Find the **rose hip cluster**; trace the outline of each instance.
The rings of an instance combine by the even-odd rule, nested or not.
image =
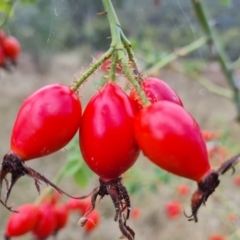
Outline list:
[[[18,40],[14,37],[9,35],[8,37],[4,31],[0,29],[0,68],[2,68],[9,71],[11,70],[11,67],[16,65],[18,57],[19,57],[21,50],[21,46]]]
[[[35,204],[31,203],[25,204],[21,206],[17,209],[18,213],[12,213],[10,216],[6,225],[5,234],[5,240],[9,240],[13,237],[17,237],[29,233],[33,235],[35,240],[44,240],[49,238],[47,237],[56,236],[67,224],[69,219],[69,215],[74,212],[79,213],[81,217],[89,208],[91,204],[89,199],[83,200],[71,199],[65,203],[60,203],[60,195],[56,192],[52,193],[54,194],[48,195],[43,199],[42,199],[40,204]],[[91,233],[98,225],[100,221],[100,215],[98,211],[94,210],[89,214],[87,222],[84,227],[84,233],[87,234]]]
[[[193,180],[199,185],[192,198],[192,214],[188,216],[189,220],[197,221],[197,213],[200,206],[206,203],[208,198],[219,184],[219,175],[224,173],[233,167],[239,160],[239,155],[232,158],[222,164],[219,169],[213,170],[210,165],[206,145],[200,127],[191,114],[186,111],[181,100],[175,91],[163,81],[157,78],[149,77],[138,82],[139,85],[127,93],[116,82],[109,79],[99,91],[91,98],[82,114],[82,109],[80,100],[73,88],[58,84],[48,85],[38,90],[26,99],[20,109],[13,128],[10,145],[10,151],[4,156],[0,176],[0,191],[3,180],[7,180],[6,175],[11,173],[11,183],[7,185],[7,192],[5,200],[0,199],[2,204],[8,208],[7,201],[13,186],[20,177],[26,175],[34,179],[38,192],[40,187],[38,182],[42,181],[52,186],[59,192],[72,197],[52,183],[45,177],[25,164],[27,161],[54,153],[67,145],[77,132],[79,136],[79,146],[84,160],[90,169],[99,176],[99,185],[92,190],[91,197],[91,204],[88,210],[79,221],[80,226],[86,226],[95,207],[98,198],[102,198],[108,194],[114,204],[115,212],[114,220],[118,222],[120,230],[123,236],[130,240],[134,239],[135,233],[127,224],[131,210],[130,198],[121,177],[137,160],[141,151],[149,160],[162,169],[179,176]],[[139,87],[145,95],[148,101],[144,101]]]

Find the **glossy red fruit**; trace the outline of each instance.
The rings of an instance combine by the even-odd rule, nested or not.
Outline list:
[[[19,42],[15,37],[11,36],[7,37],[2,43],[2,45],[4,52],[6,56],[13,60],[16,60],[18,57],[21,51],[21,46]]]
[[[181,203],[179,201],[175,200],[168,202],[165,206],[165,210],[168,218],[171,219],[175,219],[180,216],[183,210],[182,209]]]
[[[55,214],[55,210],[52,204],[48,203],[43,203],[43,204],[39,206],[39,217],[38,222],[36,226],[33,230],[33,234],[40,239],[42,239],[46,238],[54,233],[55,230],[57,225]]]
[[[136,117],[135,126],[135,133],[137,141],[144,154],[154,163],[158,166],[174,174],[197,181],[198,182],[211,170],[210,167],[206,146],[199,127],[197,123],[187,111],[179,105],[168,101],[161,101],[155,103],[144,109],[142,109]]]
[[[180,98],[174,90],[166,83],[160,79],[151,77],[148,78],[141,82],[141,86],[148,98],[151,103],[153,103],[162,100],[166,100],[177,104],[181,106],[183,106],[182,102]],[[138,94],[135,89],[132,89],[129,96],[130,98],[137,107],[139,110],[143,108],[143,105],[141,99],[140,99]]]
[[[57,151],[64,147],[74,136],[79,127],[81,116],[81,104],[77,94],[68,87],[60,84],[52,84],[44,87],[35,92],[25,100],[19,111],[13,128],[11,139],[11,151],[24,161],[47,155]]]
[[[69,212],[67,206],[65,205],[59,205],[55,207],[55,217],[56,223],[55,232],[56,232],[65,227],[67,224],[69,216]]]
[[[99,175],[102,180],[107,181],[118,178],[123,173],[129,169],[135,162],[139,154],[139,148],[135,139],[133,126],[134,124],[134,118],[135,112],[128,97],[121,88],[114,83],[107,83],[89,102],[83,114],[81,122],[79,134],[80,140],[80,146],[83,158],[92,171]]]
[[[21,206],[17,209],[18,213],[12,213],[7,223],[6,228],[6,237],[14,237],[23,235],[29,232],[34,229],[39,219],[39,217],[38,206],[33,204],[26,204]]]
[[[95,210],[93,211],[88,215],[87,219],[88,219],[85,225],[84,224],[84,229],[86,233],[90,233],[91,232],[99,225],[100,219],[100,215],[98,211]]]
[[[177,186],[177,191],[180,196],[185,196],[189,194],[190,193],[190,189],[188,185],[185,184],[181,184]]]

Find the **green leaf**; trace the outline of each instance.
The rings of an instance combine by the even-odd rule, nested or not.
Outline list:
[[[157,167],[155,167],[154,170],[155,174],[157,178],[157,179],[166,184],[167,183],[169,183],[171,179],[171,176],[168,172],[164,171]]]
[[[38,1],[36,0],[21,0],[19,1],[23,4],[34,4]]]
[[[80,159],[78,158],[73,158],[69,160],[66,166],[65,171],[65,175],[68,176],[74,176],[81,168],[82,163]]]
[[[88,172],[83,169],[85,168],[81,168],[75,173],[74,178],[75,182],[81,187],[83,188],[87,186],[89,179],[89,174],[87,173]]]
[[[220,1],[222,4],[230,6],[231,4],[231,0],[220,0]]]

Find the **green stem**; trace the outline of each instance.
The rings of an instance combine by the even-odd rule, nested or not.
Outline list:
[[[221,66],[224,74],[227,80],[229,85],[233,91],[233,99],[236,105],[237,110],[238,114],[238,119],[240,119],[240,97],[238,87],[236,86],[236,82],[232,72],[231,69],[231,64],[226,53],[225,52],[221,44],[219,36],[217,34],[214,29],[209,23],[208,18],[206,13],[206,9],[205,9],[201,0],[195,1],[197,0],[191,0],[196,16],[198,20],[206,34],[214,45],[216,51],[217,59]]]
[[[233,71],[234,70],[240,68],[240,58],[238,59],[234,62],[233,62],[231,67]]]
[[[123,46],[120,38],[121,26],[115,11],[111,2],[111,0],[102,0],[103,4],[104,7],[107,13],[107,15],[110,27],[111,34],[112,40],[111,47],[115,49],[115,50],[119,50],[122,49],[123,51]]]
[[[167,65],[178,58],[179,57],[184,56],[198,49],[202,46],[208,41],[207,37],[201,37],[201,38],[195,41],[190,44],[185,46],[170,54],[165,57],[154,65],[147,71],[149,75],[151,75],[155,73],[158,70]]]
[[[1,24],[0,23],[0,28],[2,28],[6,23],[10,15],[15,3],[16,3],[16,0],[14,0],[7,2],[6,0],[6,4],[10,5],[9,6],[9,7],[6,11],[5,17]]]
[[[130,81],[137,92],[139,96],[142,101],[142,102],[145,107],[149,105],[150,105],[150,103],[145,93],[141,87],[139,83],[135,78],[131,70],[128,65],[128,62],[126,60],[124,55],[122,51],[120,51],[119,53],[118,51],[119,59],[123,67],[124,72],[129,81]]]
[[[86,72],[77,80],[72,83],[70,87],[73,91],[77,91],[78,89],[85,80],[96,70],[102,65],[104,61],[105,61],[111,57],[114,51],[114,48],[110,48],[107,52],[100,57]]]
[[[123,32],[122,30],[121,33],[121,38],[128,55],[129,59],[131,62],[133,66],[132,67],[134,71],[134,73],[136,76],[139,82],[143,81],[142,77],[138,69],[135,59],[134,52],[133,52],[131,43],[127,38]]]
[[[111,66],[109,74],[109,81],[114,82],[116,78],[116,70],[118,62],[118,56],[115,52],[112,58]]]
[[[125,45],[131,46],[131,44],[127,39],[123,33],[121,27],[120,23],[118,19],[115,11],[111,2],[111,0],[102,0],[105,9],[107,13],[108,20],[110,25],[110,28],[112,39],[111,47],[115,49],[118,58],[121,63],[124,70],[126,76],[132,84],[133,86],[136,90],[143,103],[144,106],[148,106],[150,104],[148,99],[145,94],[145,93],[141,88],[138,82],[135,78],[130,67],[129,67],[128,63],[125,58],[124,51],[123,40],[126,44]],[[132,54],[132,59],[133,57],[133,52]]]

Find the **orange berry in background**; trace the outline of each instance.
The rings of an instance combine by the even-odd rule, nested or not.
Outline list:
[[[190,190],[189,186],[185,184],[181,184],[177,186],[177,191],[180,196],[185,196],[189,194]]]
[[[167,215],[168,218],[170,219],[174,219],[178,217],[179,217],[182,212],[182,207],[180,202],[176,200],[175,200],[168,202],[165,206],[165,211]]]
[[[240,175],[238,175],[234,177],[233,180],[233,181],[236,186],[240,187]]]
[[[236,222],[238,217],[237,216],[237,215],[233,213],[229,213],[227,216],[227,220],[232,223]]]
[[[201,131],[203,136],[203,137],[205,141],[211,141],[216,139],[220,137],[220,133],[215,131],[207,130],[203,130]]]
[[[89,233],[93,231],[98,225],[100,221],[100,215],[98,211],[94,210],[87,216],[88,221],[87,219],[87,221],[85,225],[84,224],[84,229],[86,233]]]
[[[211,235],[209,238],[209,240],[226,240],[228,239],[224,236],[219,234],[213,234],[215,235]]]
[[[139,208],[133,208],[131,211],[131,218],[135,220],[139,219],[139,218],[141,214],[141,212]]]

